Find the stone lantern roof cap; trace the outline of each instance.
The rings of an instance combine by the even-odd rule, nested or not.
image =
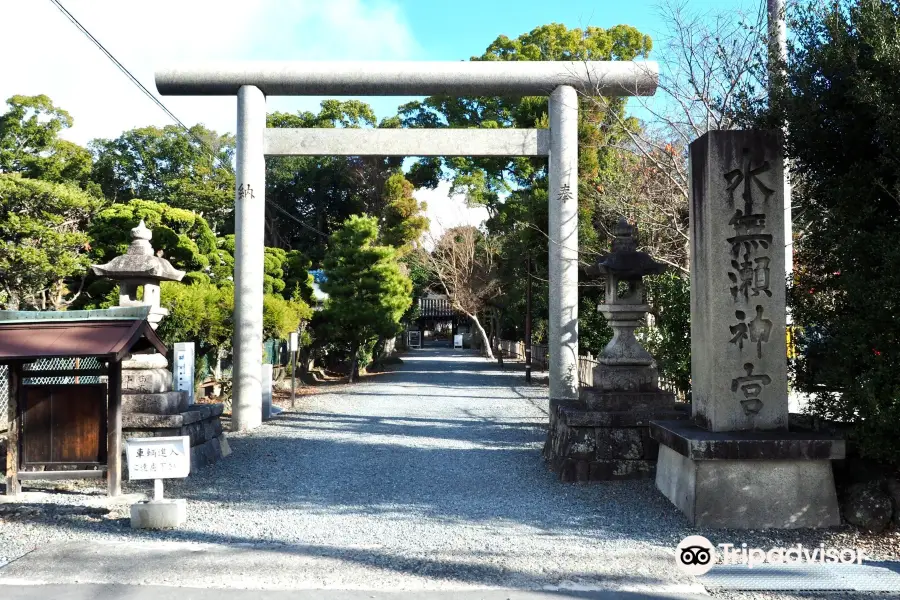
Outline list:
[[[184,276],[186,272],[175,269],[168,260],[156,255],[150,243],[152,236],[152,231],[146,227],[142,219],[138,226],[131,230],[132,241],[126,254],[116,257],[106,264],[98,265],[92,265],[92,270],[95,275],[102,276],[115,280],[140,280],[148,282],[171,281],[180,281]]]
[[[611,253],[601,255],[593,271],[601,276],[612,275],[631,279],[664,272],[667,268],[665,264],[655,261],[648,253],[637,251],[636,234],[636,227],[629,224],[623,216],[619,221],[614,230]]]

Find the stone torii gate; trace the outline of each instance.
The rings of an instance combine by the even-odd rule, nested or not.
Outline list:
[[[466,61],[460,62],[281,62],[190,65],[156,72],[156,86],[161,95],[237,95],[235,305],[233,429],[252,429],[261,423],[261,393],[263,288],[265,157],[282,155],[419,156],[549,156],[550,399],[576,399],[578,395],[578,94],[617,96],[643,96],[655,93],[659,71],[656,62],[551,61],[539,62]],[[486,96],[524,96],[549,95],[549,129],[266,129],[266,95],[315,96]]]

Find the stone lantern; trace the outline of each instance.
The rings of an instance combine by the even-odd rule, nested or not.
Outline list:
[[[186,436],[190,438],[191,473],[231,453],[219,419],[225,407],[221,404],[192,404],[192,395],[183,388],[175,390],[175,382],[166,356],[156,352],[130,354],[122,360],[121,388],[122,392],[122,432],[125,437],[153,437]],[[119,305],[149,307],[148,321],[154,329],[169,312],[160,305],[160,281],[181,281],[185,273],[174,268],[168,260],[156,255],[150,243],[152,233],[142,220],[131,232],[132,241],[126,253],[105,264],[92,266],[93,273],[117,281],[119,286]],[[184,505],[164,500],[135,504],[132,508],[132,528],[167,528],[180,526],[184,518]],[[142,299],[137,299],[141,286],[143,290]]]
[[[675,421],[689,418],[688,406],[676,404],[674,393],[659,389],[655,359],[640,345],[633,332],[643,324],[649,307],[644,301],[643,276],[662,273],[666,267],[646,253],[637,251],[634,228],[622,218],[615,228],[611,252],[601,257],[592,271],[606,280],[605,303],[598,307],[613,330],[613,337],[597,358],[591,387],[581,387],[578,400],[551,400],[550,425],[543,455],[562,481],[589,481],[654,478],[659,445],[649,435],[649,421],[660,419]]]
[[[160,281],[180,281],[186,273],[174,268],[168,260],[156,255],[150,243],[152,234],[142,219],[138,226],[131,230],[132,241],[126,254],[117,257],[105,264],[92,266],[93,273],[119,282],[119,306],[150,306],[151,310],[147,319],[154,330],[168,311],[160,305]],[[138,300],[138,290],[143,286],[143,298]]]
[[[640,345],[634,334],[635,329],[643,325],[649,307],[644,301],[644,275],[661,274],[666,269],[665,265],[654,260],[648,253],[636,251],[635,228],[622,218],[615,229],[611,253],[601,256],[594,270],[606,280],[605,304],[597,306],[613,330],[613,337],[598,357],[598,365],[594,370],[593,387],[604,392],[649,392],[658,390],[658,376],[653,357]]]

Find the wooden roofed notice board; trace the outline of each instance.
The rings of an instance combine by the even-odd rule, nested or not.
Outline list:
[[[102,310],[60,312],[0,311],[0,365],[8,365],[8,437],[6,464],[6,490],[11,496],[20,493],[22,481],[97,478],[106,477],[110,496],[120,494],[122,467],[121,361],[135,351],[150,350],[165,354],[167,350],[146,319],[150,307],[120,307]],[[92,359],[92,367],[79,369],[79,360]]]

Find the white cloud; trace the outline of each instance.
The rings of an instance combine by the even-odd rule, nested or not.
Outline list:
[[[64,6],[155,95],[154,70],[183,61],[254,60],[413,60],[422,53],[397,4],[381,0],[156,0],[143,2],[119,0],[63,0]],[[76,125],[62,136],[81,145],[97,137],[115,137],[132,127],[172,124],[171,119],[139,90],[117,67],[48,0],[0,0],[0,12],[4,25],[0,43],[0,55],[5,57],[0,75],[0,104],[14,94],[46,94],[59,106],[71,112]],[[161,97],[165,105],[188,126],[199,122],[219,132],[234,132],[236,105],[233,97]],[[428,202],[434,236],[451,226],[481,223],[487,216],[485,209],[469,209],[461,196],[448,197],[450,184],[442,183],[437,190],[418,190],[415,196]],[[316,110],[321,99],[276,97],[268,99],[268,110]],[[365,98],[382,112],[395,109],[401,100],[394,98]]]
[[[397,5],[385,2],[371,3],[360,0],[265,0],[254,2],[243,0],[155,0],[151,3],[114,0],[66,0],[63,5],[154,94],[153,70],[182,61],[227,60],[374,60],[413,59],[418,47]],[[171,120],[133,85],[51,2],[0,0],[0,9],[5,25],[0,41],[0,55],[6,56],[0,78],[0,101],[16,94],[46,94],[75,118],[75,126],[64,134],[67,139],[83,144],[94,137],[114,137],[133,127],[170,124]],[[163,101],[185,124],[203,123],[220,132],[235,131],[235,100],[230,97],[163,97]],[[272,111],[316,108],[319,98],[273,98],[269,104]]]
[[[443,232],[453,227],[463,225],[481,225],[488,217],[487,209],[483,207],[468,207],[464,194],[450,195],[450,182],[441,181],[436,189],[418,189],[414,194],[416,200],[427,202],[427,209],[426,213],[430,220],[430,230],[425,239],[425,247],[431,249],[435,240],[439,239]]]

